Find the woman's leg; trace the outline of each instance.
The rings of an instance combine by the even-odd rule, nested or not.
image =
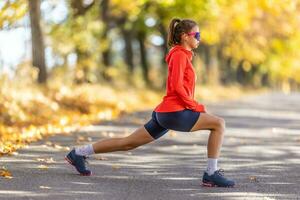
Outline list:
[[[208,158],[218,158],[220,153],[220,150],[222,145],[225,129],[225,122],[222,118],[212,115],[205,113],[201,113],[197,121],[191,130],[193,133],[193,131],[202,130],[210,130],[211,132],[209,136],[207,148],[207,152]]]
[[[217,163],[221,148],[223,140],[225,129],[225,121],[221,118],[205,113],[201,113],[197,121],[191,130],[191,131],[204,130],[210,130],[211,132],[209,136],[207,148],[207,153],[208,159],[207,164],[207,168],[202,178],[203,186],[212,187],[216,186],[223,187],[232,187],[235,185],[234,181],[228,179],[223,176],[217,168]]]
[[[116,138],[104,139],[92,144],[95,153],[104,153],[118,151],[124,151],[131,150],[138,147],[139,146],[152,142],[154,139],[147,131],[144,126],[142,126],[136,130],[130,135],[126,137],[122,138]]]
[[[85,176],[89,176],[93,173],[87,168],[85,160],[86,160],[86,156],[96,153],[103,153],[117,151],[125,151],[130,150],[142,145],[150,142],[154,140],[154,139],[147,131],[144,127],[140,127],[130,135],[126,137],[122,138],[118,138],[104,139],[97,142],[93,144],[84,145],[71,150],[66,156],[65,158],[69,163],[73,165],[80,174]]]

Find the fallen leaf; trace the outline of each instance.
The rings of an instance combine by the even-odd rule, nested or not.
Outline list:
[[[42,158],[37,158],[36,160],[40,162],[44,162],[46,160]]]
[[[117,170],[121,168],[119,165],[112,165],[112,169],[115,170]]]
[[[253,182],[259,182],[256,176],[249,176],[250,181]]]
[[[102,156],[93,157],[97,160],[108,160],[108,158]]]
[[[10,152],[9,155],[13,155],[14,156],[18,155],[18,152]]]
[[[9,171],[4,167],[3,166],[1,170],[0,168],[0,176],[1,176],[7,179],[12,179],[13,178],[11,172]]]
[[[44,189],[51,189],[51,187],[47,186],[39,186],[39,188]]]
[[[54,163],[55,162],[52,157],[48,158],[37,158],[36,160],[40,162],[50,163]]]
[[[44,145],[51,146],[52,146],[53,143],[49,141],[48,141],[44,143],[46,144]]]
[[[63,150],[68,151],[70,150],[70,147],[63,147]]]
[[[54,144],[53,148],[54,147],[56,149],[63,149],[63,147],[57,144]]]
[[[43,170],[48,170],[49,167],[45,165],[40,165],[36,168]]]
[[[47,159],[44,161],[47,163],[55,163],[55,162],[52,157]]]

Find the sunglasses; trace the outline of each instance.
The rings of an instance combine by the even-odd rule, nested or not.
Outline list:
[[[187,33],[187,35],[189,35],[190,37],[190,35],[194,36],[194,38],[198,41],[200,41],[200,32],[190,32],[192,33]]]

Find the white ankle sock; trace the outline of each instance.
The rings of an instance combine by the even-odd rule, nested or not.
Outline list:
[[[89,145],[86,145],[78,147],[75,148],[75,153],[78,155],[84,156],[91,155],[95,153],[93,148],[92,144],[87,144]]]
[[[217,172],[217,163],[218,159],[212,158],[208,158],[207,163],[207,167],[206,171],[208,174],[209,175],[215,174],[214,173],[216,170]]]

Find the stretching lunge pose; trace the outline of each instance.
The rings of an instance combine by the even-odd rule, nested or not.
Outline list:
[[[203,186],[214,187],[212,186],[227,187],[233,187],[235,182],[224,177],[223,173],[217,167],[217,163],[221,148],[225,130],[225,123],[223,119],[210,114],[206,113],[204,105],[200,104],[194,100],[194,93],[196,76],[194,68],[191,61],[193,56],[192,49],[197,48],[200,42],[200,34],[198,25],[192,20],[186,19],[182,20],[178,19],[173,19],[170,24],[169,28],[168,43],[171,48],[166,58],[168,65],[168,73],[166,89],[166,94],[160,104],[156,107],[152,113],[152,118],[145,124],[136,130],[129,136],[122,138],[113,138],[101,140],[92,144],[87,145],[74,148],[69,152],[65,158],[70,164],[74,165],[78,172],[82,175],[91,175],[92,173],[87,167],[85,162],[88,155],[102,153],[118,151],[128,151],[155,140],[167,133],[169,129],[177,131],[191,132],[201,130],[210,130],[207,148],[207,168],[204,172],[202,180]]]

